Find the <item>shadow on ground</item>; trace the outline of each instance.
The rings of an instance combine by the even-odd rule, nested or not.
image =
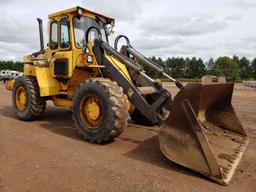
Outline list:
[[[82,141],[82,139],[78,134],[77,130],[72,120],[72,114],[71,110],[60,108],[53,107],[49,107],[49,108],[44,115],[40,120],[43,121],[39,126],[50,131],[57,134],[74,139],[81,141]]]
[[[40,122],[39,126],[52,132],[57,134],[81,141],[82,139],[77,133],[77,131],[74,124],[72,120],[72,113],[70,110],[61,108],[53,107],[48,106],[46,111],[44,115],[37,121]],[[0,115],[1,115],[14,120],[17,120],[17,117],[15,115],[11,106],[6,106],[1,108],[0,109]]]
[[[139,144],[138,144],[136,148],[132,150],[127,153],[125,153],[125,157],[126,156],[133,159],[154,165],[162,168],[167,169],[174,171],[191,176],[197,177],[203,179],[207,179],[207,178],[184,167],[172,162],[164,156],[160,149],[160,148],[157,135],[153,137],[146,140],[145,140]]]
[[[146,140],[141,141],[134,138],[121,135],[117,139],[123,141],[136,145],[132,150],[124,154],[126,157],[143,162],[152,164],[152,165],[171,170],[188,175],[197,177],[202,178],[206,178],[200,175],[185,168],[177,164],[172,162],[165,157],[162,153],[160,149],[157,136],[152,137]],[[66,109],[48,106],[46,112],[40,120],[40,127],[48,130],[56,134],[78,140],[79,141],[84,141],[78,134],[74,124],[72,120],[72,112]],[[0,109],[0,115],[13,119],[18,120],[15,116],[11,106],[6,106],[1,108]],[[159,132],[154,130],[145,128],[139,126],[136,128],[131,128],[135,130],[138,128],[142,128],[146,131],[155,132]],[[114,146],[115,142],[109,144]]]
[[[16,119],[15,114],[14,114],[12,106],[4,106],[0,108],[0,115],[6,117],[13,119]]]

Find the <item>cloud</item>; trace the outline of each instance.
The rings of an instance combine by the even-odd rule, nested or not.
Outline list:
[[[256,1],[254,0],[232,0],[231,3],[233,5],[241,9],[241,8],[248,9],[255,9],[256,7]]]
[[[3,42],[15,43],[18,42],[26,44],[33,44],[33,43],[38,35],[38,34],[34,32],[37,31],[37,25],[36,21],[31,22],[33,21],[31,19],[25,20],[27,21],[21,20],[17,20],[16,18],[10,17],[0,17],[0,23],[6,23],[6,25],[2,25],[1,27],[0,36],[0,41]]]
[[[21,58],[26,54],[28,54],[31,50],[31,48],[27,46],[26,46],[22,43],[14,43],[0,42],[0,50],[1,60],[18,60],[16,59]]]
[[[146,23],[141,24],[140,29],[144,31],[144,33],[150,34],[153,35],[175,35],[186,36],[201,35],[210,33],[214,33],[225,29],[229,26],[228,25],[225,21],[220,21],[216,20],[208,15],[199,15],[195,16],[191,15],[180,15],[182,16],[174,17],[170,17],[158,18],[153,20]]]
[[[183,42],[181,38],[167,38],[169,39],[161,38],[156,38],[152,39],[152,38],[143,37],[139,39],[135,39],[135,41],[132,41],[133,44],[140,49],[145,50],[155,50],[159,49],[168,48],[174,46]]]
[[[225,21],[235,21],[236,22],[242,19],[243,17],[243,16],[239,14],[234,14],[236,15],[230,15],[225,17]]]
[[[38,24],[36,20],[37,17],[40,17],[44,19],[44,23],[45,45],[47,40],[47,18],[48,14],[53,12],[58,11],[58,6],[60,10],[72,7],[76,5],[75,1],[72,3],[66,3],[60,0],[52,1],[44,1],[22,0],[17,1],[11,0],[0,0],[0,11],[3,16],[0,19],[1,26],[0,29],[0,59],[6,59],[10,58],[16,60],[21,60],[23,56],[28,54],[39,50],[39,39]]]
[[[0,0],[0,11],[2,15],[0,18],[0,59],[11,59],[20,60],[25,55],[39,50],[39,43],[38,26],[36,18],[40,17],[44,20],[45,45],[47,41],[47,16],[51,13],[79,5],[111,17],[116,18],[116,35],[111,38],[111,43],[117,35],[124,34],[129,37],[134,47],[147,56],[160,56],[164,57],[181,56],[200,56],[204,58],[215,57],[226,54],[238,54],[253,57],[256,53],[254,40],[256,27],[254,19],[256,16],[256,12],[249,7],[255,8],[256,4],[255,0],[217,0],[213,1],[197,0],[162,0],[161,2],[158,0],[122,0],[124,1],[112,0],[105,1],[99,0],[74,0],[70,1],[56,0],[55,1],[49,0],[40,1],[30,0]]]
[[[85,1],[81,1],[83,2],[83,6],[90,9],[97,10],[97,12],[100,12],[106,15],[110,16],[114,18],[117,18],[117,21],[130,21],[135,19],[139,14],[142,10],[141,3],[146,1],[148,0],[132,0],[134,1],[127,0],[123,0],[121,1],[117,0],[99,1],[91,0],[87,0]]]

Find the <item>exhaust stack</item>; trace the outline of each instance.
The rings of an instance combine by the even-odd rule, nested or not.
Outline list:
[[[37,19],[39,25],[39,29],[40,43],[40,50],[41,52],[44,51],[44,44],[43,29],[43,24],[42,19],[38,18]]]

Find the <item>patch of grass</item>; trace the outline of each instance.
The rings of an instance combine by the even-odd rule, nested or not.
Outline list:
[[[176,80],[183,82],[201,82],[201,79],[197,79],[183,78],[176,78]],[[170,80],[166,79],[162,79],[163,81],[167,81],[167,82]]]
[[[185,82],[201,82],[201,79],[197,79],[185,78],[177,78],[178,81]]]

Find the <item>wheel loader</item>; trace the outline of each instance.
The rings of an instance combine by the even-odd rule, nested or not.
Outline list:
[[[86,140],[93,143],[104,143],[110,141],[119,136],[126,127],[128,118],[139,124],[160,127],[159,138],[160,149],[167,158],[174,162],[206,176],[220,184],[227,185],[230,181],[239,163],[248,143],[248,137],[233,108],[231,102],[234,87],[234,83],[190,83],[185,86],[164,72],[163,68],[145,57],[134,48],[126,36],[121,35],[116,38],[114,46],[110,46],[108,38],[112,33],[115,21],[111,18],[80,7],[76,7],[49,15],[48,31],[49,39],[46,50],[44,46],[43,27],[42,20],[38,18],[41,50],[24,57],[24,75],[16,79],[12,91],[13,110],[18,118],[25,121],[32,121],[41,117],[46,109],[46,101],[50,100],[57,106],[71,108],[74,122],[79,134]],[[146,65],[158,74],[174,82],[180,91],[173,99],[170,93],[163,87],[161,82],[146,75],[143,69]],[[126,43],[118,50],[120,39],[124,39]]]

